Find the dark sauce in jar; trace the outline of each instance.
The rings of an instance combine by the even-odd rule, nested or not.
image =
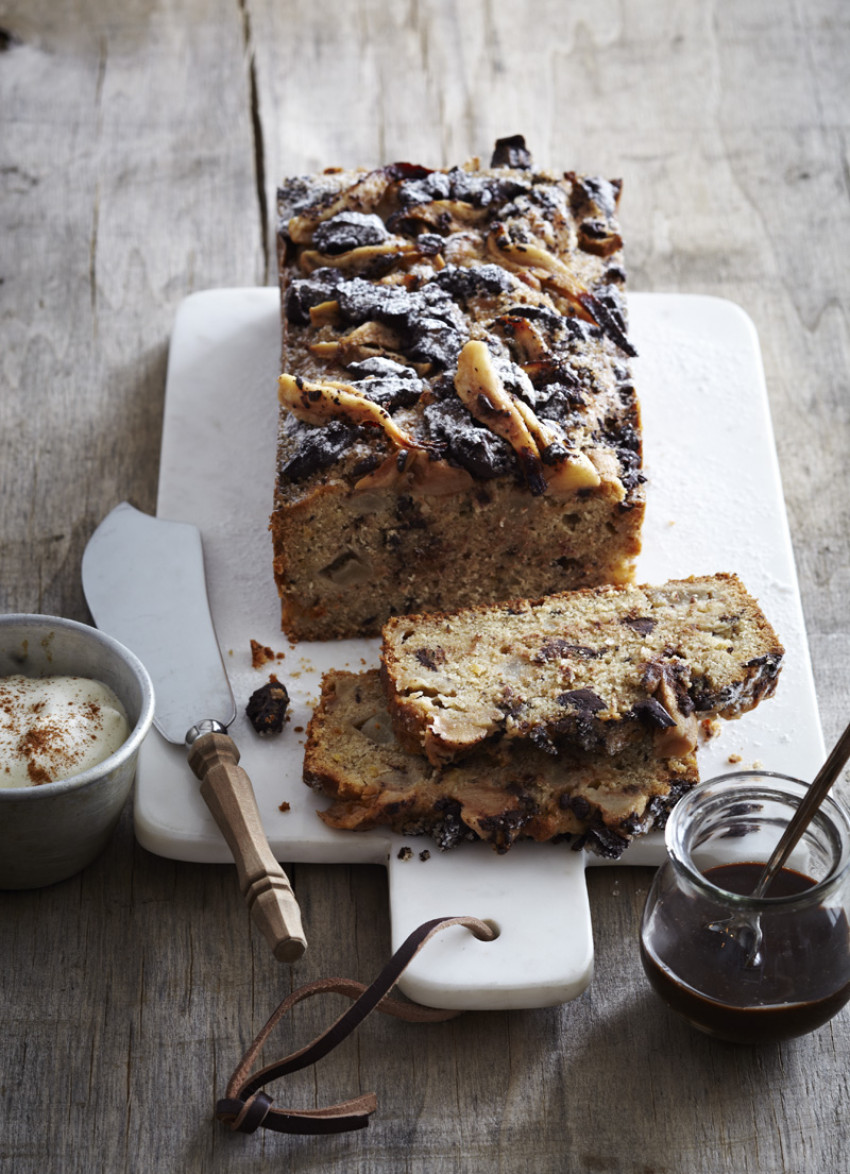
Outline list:
[[[763,937],[760,964],[748,964],[748,940],[709,927],[719,919],[717,904],[706,897],[688,895],[680,889],[665,895],[663,911],[656,910],[651,935],[642,935],[641,956],[648,979],[663,1000],[695,1026],[713,1036],[739,1043],[761,1043],[802,1035],[823,1025],[850,1000],[850,928],[843,910],[827,908],[820,904],[781,908],[759,914]],[[718,887],[739,895],[751,895],[765,865],[757,863],[738,863],[707,869],[705,878]],[[781,869],[766,895],[771,898],[802,894],[816,883],[810,878],[789,869]]]

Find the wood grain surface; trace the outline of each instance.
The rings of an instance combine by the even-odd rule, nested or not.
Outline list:
[[[179,300],[197,289],[274,282],[273,193],[281,175],[336,164],[378,164],[400,158],[437,166],[488,153],[496,135],[524,132],[539,164],[621,175],[631,289],[710,293],[740,302],[760,334],[825,737],[832,742],[850,714],[848,449],[850,445],[850,6],[839,0],[360,0],[0,0],[0,608],[88,618],[78,577],[84,544],[98,522],[120,499],[154,510],[168,337]],[[371,867],[287,866],[301,903],[312,948],[295,968],[277,965],[243,909],[233,869],[153,858],[134,843],[129,809],[107,853],[78,877],[42,892],[0,894],[0,1169],[4,1174],[252,1171],[442,1174],[451,1171],[605,1174],[796,1174],[850,1169],[850,1011],[804,1040],[757,1050],[718,1045],[673,1019],[647,989],[637,954],[637,929],[651,874],[644,869],[592,870],[589,880],[597,954],[594,985],[575,1003],[543,1011],[469,1014],[445,1024],[415,1026],[376,1018],[323,1063],[288,1080],[278,1102],[308,1107],[375,1090],[380,1107],[368,1131],[326,1139],[232,1134],[212,1118],[214,1103],[251,1036],[294,984],[333,974],[369,981],[386,959],[389,943],[384,871]],[[280,1031],[281,1055],[320,1030],[340,1008],[311,1000]]]

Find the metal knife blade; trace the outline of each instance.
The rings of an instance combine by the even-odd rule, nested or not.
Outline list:
[[[184,744],[189,729],[205,718],[230,726],[236,715],[235,704],[222,660],[209,609],[200,532],[194,525],[155,518],[140,512],[126,502],[116,507],[101,523],[89,541],[82,560],[82,577],[85,596],[96,625],[133,650],[150,673],[155,689],[155,726],[170,743]]]
[[[144,514],[124,501],[103,520],[90,539],[82,559],[83,590],[96,625],[130,648],[144,663],[153,681],[155,697],[154,724],[168,741],[188,746],[190,767],[201,781],[201,792],[234,855],[241,887],[253,916],[280,961],[295,961],[306,949],[299,909],[287,877],[269,849],[250,780],[238,763],[240,753],[226,731],[235,718],[236,710],[209,610],[200,531],[191,524],[163,520]]]

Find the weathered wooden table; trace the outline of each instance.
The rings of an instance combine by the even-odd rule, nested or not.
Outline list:
[[[88,618],[78,575],[84,543],[103,515],[121,499],[154,510],[168,337],[179,299],[197,289],[273,282],[273,188],[285,172],[407,158],[437,166],[487,152],[497,135],[524,131],[540,162],[625,177],[623,208],[632,289],[711,293],[740,302],[759,329],[826,741],[835,738],[850,712],[850,627],[848,326],[850,231],[850,14],[841,0],[617,3],[612,0],[335,0],[3,0],[0,4],[0,379],[0,607]],[[412,1026],[377,1018],[319,1067],[291,1079],[287,1102],[319,1105],[375,1088],[380,1108],[368,1131],[326,1139],[233,1135],[212,1119],[213,1104],[248,1039],[291,986],[328,973],[370,979],[389,952],[385,876],[378,867],[292,866],[312,947],[296,971],[276,964],[249,925],[229,866],[175,864],[136,846],[129,810],[108,852],[79,877],[41,893],[0,893],[0,1169],[7,1172],[343,1171],[716,1172],[822,1172],[848,1169],[850,1013],[801,1041],[755,1050],[718,1045],[673,1020],[644,984],[635,937],[651,874],[647,869],[592,870],[590,880],[598,975],[578,1001],[552,1010],[468,1014],[444,1025]],[[304,1041],[328,1020],[319,1001],[298,1010],[293,1032]]]

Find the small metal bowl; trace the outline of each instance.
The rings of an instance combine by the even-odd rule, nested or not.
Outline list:
[[[74,875],[94,860],[107,845],[132,786],[139,748],[152,723],[154,708],[153,684],[140,660],[120,643],[96,629],[68,619],[40,615],[10,614],[0,616],[0,677],[19,675],[37,677],[68,675],[98,679],[111,688],[125,707],[132,732],[122,746],[103,762],[76,775],[38,786],[0,788],[0,889],[29,889],[52,884]]]

